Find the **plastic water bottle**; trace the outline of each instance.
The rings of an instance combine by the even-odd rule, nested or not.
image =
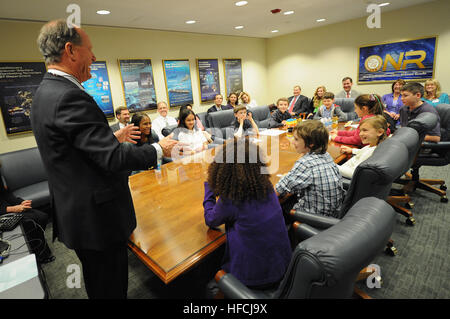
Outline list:
[[[158,158],[157,161],[156,171],[160,172],[161,171],[162,159],[163,158]]]

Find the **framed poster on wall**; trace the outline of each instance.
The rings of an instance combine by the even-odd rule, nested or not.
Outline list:
[[[111,92],[110,85],[109,77],[107,69],[106,61],[96,61],[91,64],[91,79],[88,80],[82,83],[82,85],[85,89],[87,93],[91,95],[95,101],[102,110],[106,117],[114,117],[114,111]]]
[[[405,41],[380,44],[361,47],[359,49],[358,76],[358,84],[391,82],[397,79],[421,81],[428,79],[433,78],[434,74],[435,58],[435,52],[437,41],[437,37],[424,38]]]
[[[33,97],[46,71],[46,67],[44,62],[0,62],[0,105],[3,119],[7,134],[12,135],[22,133],[31,132],[31,128],[30,115]]]
[[[193,98],[191,81],[190,72],[189,60],[163,60],[163,64],[164,74],[166,86],[167,91],[168,103],[170,107],[175,106],[180,106],[189,103],[193,103]]]
[[[242,62],[240,58],[236,58],[234,59],[223,59],[223,63],[225,72],[225,82],[226,96],[228,97],[230,93],[239,93],[243,91],[242,67]]]
[[[197,71],[199,82],[199,93],[201,100],[201,102],[205,102],[214,100],[216,94],[220,94],[220,85],[218,63],[218,59],[197,59]]]
[[[118,59],[125,101],[126,105],[130,112],[142,111],[156,109],[157,104],[153,73],[151,61],[150,59]]]

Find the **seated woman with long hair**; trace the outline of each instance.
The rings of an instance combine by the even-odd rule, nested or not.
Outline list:
[[[207,137],[204,132],[195,127],[195,114],[191,109],[186,108],[180,113],[178,126],[176,130],[174,138],[183,143],[186,146],[183,146],[183,154],[186,155],[193,154],[199,152],[208,148],[208,144],[213,141]]]
[[[141,132],[141,137],[137,142],[137,146],[139,146],[145,144],[151,144],[159,142],[159,138],[157,134],[152,130],[152,123],[150,118],[147,114],[143,113],[136,113],[132,116],[131,123],[133,124],[138,127],[139,127],[139,131]]]
[[[207,181],[204,185],[205,193],[203,202],[205,223],[210,227],[216,227],[225,223],[226,235],[226,246],[222,269],[232,274],[244,284],[254,289],[263,289],[276,286],[283,277],[291,258],[291,248],[281,207],[271,182],[263,156],[258,145],[250,142],[248,138],[235,139],[231,140],[218,149],[214,160],[209,167]]]

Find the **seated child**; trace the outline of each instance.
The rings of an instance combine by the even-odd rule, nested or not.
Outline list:
[[[361,117],[360,123],[367,118],[377,115],[383,115],[384,111],[384,107],[379,96],[375,94],[364,94],[357,97],[354,102],[355,107],[355,111],[360,119]],[[333,130],[330,132],[331,140],[339,143],[355,145],[359,147],[363,145],[361,139],[359,135],[360,130],[359,125],[356,130],[352,130],[348,131],[342,130],[339,131]],[[388,128],[387,135],[389,136],[391,132]]]
[[[376,115],[378,116],[368,117],[360,123],[360,132],[359,134],[363,144],[369,144],[361,149],[356,148],[352,148],[345,146],[341,146],[341,152],[356,155],[342,165],[339,166],[339,171],[343,177],[351,179],[357,166],[371,156],[378,144],[379,144],[387,138],[387,130],[388,128],[386,119],[381,115]]]
[[[346,114],[342,111],[340,107],[334,104],[334,94],[331,92],[327,92],[323,94],[323,99],[322,101],[323,105],[318,108],[318,110],[314,116],[314,119],[328,118],[332,118],[336,116],[340,117],[339,118],[338,121],[343,122],[347,120],[347,118]]]
[[[276,286],[283,277],[291,258],[291,248],[280,204],[270,181],[270,175],[265,173],[266,165],[258,145],[250,142],[248,138],[239,139],[235,138],[219,148],[213,161],[209,167],[207,180],[204,184],[205,192],[203,204],[205,223],[210,227],[216,227],[225,223],[226,235],[226,245],[223,269],[238,278],[242,283],[255,289],[260,289]],[[246,157],[238,161],[238,154]]]
[[[234,127],[236,137],[240,137],[247,132],[248,129],[253,128],[254,133],[258,136],[259,132],[258,127],[252,116],[252,113],[247,111],[246,107],[242,105],[240,105],[234,108],[234,114],[235,118],[231,124],[232,127]]]
[[[269,123],[269,128],[274,128],[281,127],[285,125],[286,125],[286,120],[292,118],[292,115],[287,111],[289,102],[287,98],[279,98],[277,102],[277,110],[272,113],[271,116]]]
[[[334,162],[332,157],[327,152],[329,134],[326,128],[320,121],[314,120],[299,122],[293,130],[294,139],[293,144],[300,157],[295,164],[289,173],[280,179],[275,188],[277,193],[281,197],[290,194],[297,196],[297,201],[293,208],[300,211],[309,213],[336,217],[339,212],[343,200],[344,194],[342,179],[338,167]]]
[[[179,141],[185,144],[187,146],[183,146],[183,154],[186,155],[193,154],[201,151],[207,149],[208,145],[212,141],[207,139],[207,138],[203,132],[195,127],[195,114],[192,110],[185,108],[180,114],[179,123],[175,133],[175,138]]]

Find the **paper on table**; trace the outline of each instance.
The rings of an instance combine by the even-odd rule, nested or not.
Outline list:
[[[267,130],[263,130],[259,132],[259,135],[273,136],[277,136],[287,132],[286,130],[273,129],[269,129]]]
[[[0,293],[10,288],[20,284],[38,275],[37,268],[36,259],[34,254],[31,254],[24,257],[4,265],[0,266]]]

